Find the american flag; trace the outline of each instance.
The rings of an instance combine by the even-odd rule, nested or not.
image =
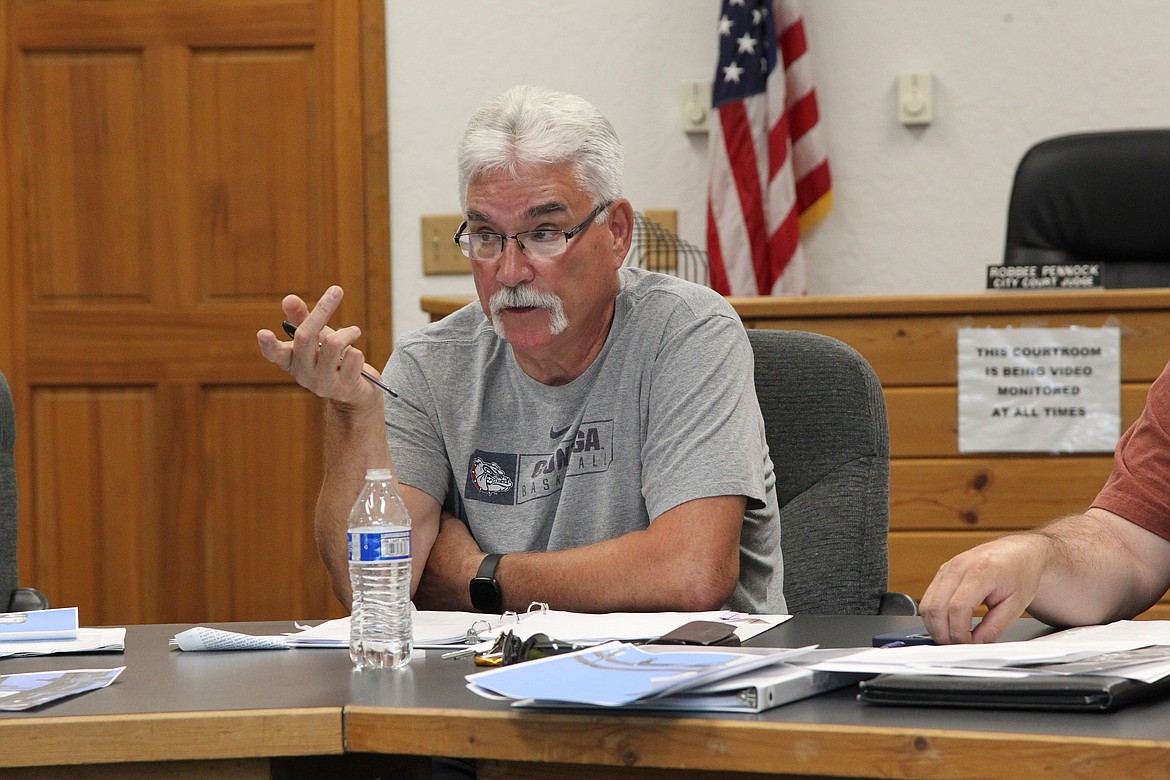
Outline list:
[[[713,113],[709,138],[710,169],[707,240],[711,286],[724,295],[798,295],[806,293],[805,265],[799,242],[801,233],[811,228],[831,208],[831,183],[825,147],[818,124],[819,118],[803,22],[795,0],[723,0],[719,29],[719,58],[713,88]]]

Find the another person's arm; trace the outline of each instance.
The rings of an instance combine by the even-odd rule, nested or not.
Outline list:
[[[1024,610],[1053,625],[1081,625],[1131,617],[1152,605],[1170,586],[1170,495],[1165,489],[1170,480],[1170,364],[1151,386],[1141,416],[1122,436],[1115,451],[1113,472],[1087,513],[1059,520],[1031,532],[1012,535],[974,548],[943,564],[924,596],[921,607],[926,624],[938,642],[994,642]],[[986,603],[989,613],[973,634],[969,627],[973,610]]]
[[[1033,531],[1004,537],[968,550],[942,565],[922,599],[921,612],[928,628],[938,642],[993,642],[1025,611],[1048,624],[1060,626],[1093,624],[1131,617],[1149,607],[1170,587],[1170,541],[1103,509],[1091,508],[1085,514],[1063,518]],[[989,611],[973,633],[971,629],[973,613],[983,604]]]
[[[648,528],[587,546],[558,551],[510,553],[502,558],[496,570],[506,610],[523,611],[533,601],[546,602],[558,609],[586,612],[683,610],[694,611],[719,609],[733,592],[739,578],[739,540],[746,502],[744,496],[717,496],[689,501],[663,513]],[[468,586],[485,556],[462,521],[445,514],[416,600],[421,608],[472,610]]]

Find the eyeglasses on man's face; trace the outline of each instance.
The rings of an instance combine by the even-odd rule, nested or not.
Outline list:
[[[598,206],[578,225],[567,231],[547,228],[521,232],[511,236],[484,230],[466,233],[467,221],[463,222],[454,238],[455,243],[459,245],[464,255],[475,261],[488,262],[498,259],[503,253],[506,241],[514,240],[522,252],[532,259],[548,259],[556,257],[567,251],[569,241],[582,232],[596,219],[599,214],[611,205],[613,201],[608,201]]]

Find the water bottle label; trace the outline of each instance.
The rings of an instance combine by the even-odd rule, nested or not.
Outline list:
[[[377,562],[410,560],[412,555],[411,550],[411,533],[409,528],[371,532],[359,531],[348,532],[349,550],[349,560],[353,562]]]

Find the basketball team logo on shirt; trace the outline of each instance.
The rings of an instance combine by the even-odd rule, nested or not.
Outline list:
[[[550,439],[557,440],[556,450],[531,454],[505,453],[476,450],[469,459],[464,498],[498,504],[519,504],[558,493],[567,477],[607,471],[612,461],[613,420],[583,422],[575,432],[571,426],[558,430],[554,427],[549,432]]]
[[[492,495],[509,490],[513,487],[513,480],[506,475],[497,463],[484,461],[478,457],[473,460],[471,474],[473,480],[477,488],[482,492]]]
[[[511,505],[515,503],[515,480],[518,456],[514,454],[498,453],[476,450],[470,458],[464,496],[469,499],[501,504]]]

